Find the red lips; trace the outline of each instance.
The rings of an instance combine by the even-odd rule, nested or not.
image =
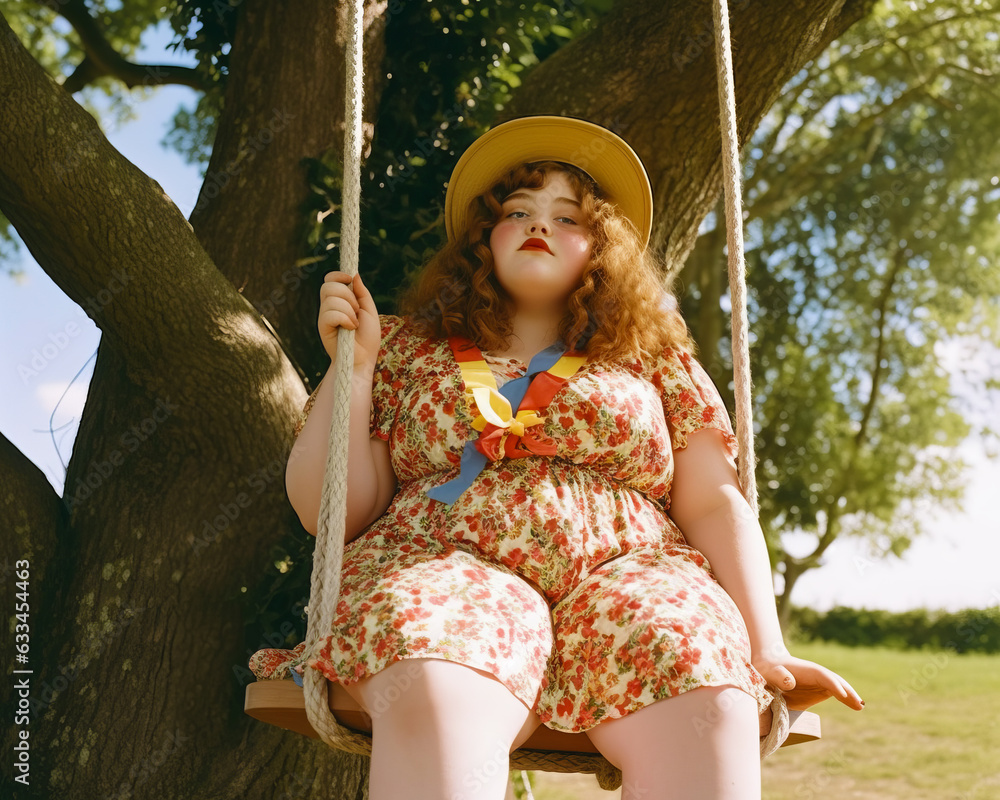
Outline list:
[[[526,240],[519,250],[538,250],[543,251],[551,255],[552,254],[550,248],[544,240],[537,238],[531,238]]]

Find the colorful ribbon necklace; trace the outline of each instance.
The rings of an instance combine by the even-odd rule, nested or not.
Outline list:
[[[453,503],[473,482],[489,462],[505,458],[521,458],[533,455],[553,455],[556,451],[556,444],[542,433],[543,411],[557,392],[586,362],[586,354],[578,351],[562,351],[562,345],[558,343],[534,355],[524,376],[508,382],[499,391],[492,372],[476,345],[464,337],[449,337],[449,344],[461,371],[467,399],[477,414],[472,427],[479,432],[479,438],[465,442],[458,477],[426,492],[431,498],[447,504]]]

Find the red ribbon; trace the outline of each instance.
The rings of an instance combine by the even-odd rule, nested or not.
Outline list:
[[[503,457],[521,458],[533,455],[553,456],[557,450],[556,442],[541,432],[541,426],[527,427],[523,436],[517,436],[508,429],[488,423],[475,443],[476,449],[493,462]]]

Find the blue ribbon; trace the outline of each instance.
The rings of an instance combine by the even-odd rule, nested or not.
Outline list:
[[[486,466],[488,459],[476,447],[476,438],[465,443],[461,458],[459,475],[447,482],[427,491],[427,495],[433,499],[449,505],[455,502],[462,493],[469,488]],[[498,392],[510,401],[512,410],[516,413],[535,375],[549,370],[564,355],[564,345],[558,342],[533,357],[524,376],[508,382]]]

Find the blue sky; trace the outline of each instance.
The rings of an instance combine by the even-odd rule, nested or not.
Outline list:
[[[886,609],[987,607],[1000,604],[1000,516],[996,509],[997,488],[1000,484],[1000,463],[987,461],[980,443],[969,441],[965,451],[973,466],[964,513],[931,513],[931,533],[914,544],[902,559],[875,560],[859,542],[837,541],[828,552],[823,567],[804,576],[796,587],[794,602],[823,609],[837,604]],[[0,430],[45,473],[52,485],[60,491],[86,392],[100,333],[84,312],[55,286],[22,247],[21,280],[0,276],[0,316],[4,346],[0,351],[0,381],[5,388],[0,399]],[[194,92],[180,86],[158,89],[149,99],[135,102],[137,119],[107,133],[114,147],[159,183],[186,216],[193,208],[202,179],[199,170],[159,145],[179,104],[194,106]],[[179,59],[161,47],[170,38],[164,25],[150,40],[150,48],[137,59],[145,63],[178,63]],[[808,545],[791,538],[791,549]],[[981,356],[985,370],[991,368],[985,352]]]

